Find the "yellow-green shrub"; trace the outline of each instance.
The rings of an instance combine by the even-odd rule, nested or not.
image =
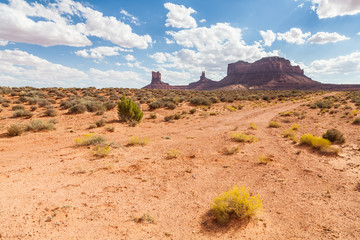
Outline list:
[[[303,134],[300,139],[300,143],[303,144],[310,146],[315,149],[317,149],[324,153],[336,153],[339,151],[336,149],[331,147],[331,142],[327,139],[323,139],[325,138],[315,136],[311,134]]]
[[[82,137],[78,138],[75,139],[75,141],[76,145],[80,146],[97,145],[102,144],[106,141],[104,137],[92,134],[84,134]]]
[[[99,157],[104,157],[108,156],[111,150],[109,146],[104,146],[106,147],[98,146],[100,147],[96,147],[93,151],[93,155]]]
[[[298,124],[294,124],[292,125],[291,125],[290,129],[295,130],[299,130],[301,126]]]
[[[167,159],[174,159],[179,157],[180,155],[180,153],[178,149],[174,148],[175,149],[172,149],[168,151],[167,152]]]
[[[128,146],[133,146],[137,145],[144,146],[148,144],[150,142],[150,138],[144,137],[131,137],[129,141]]]
[[[269,126],[271,128],[279,128],[280,126],[280,124],[274,121],[270,121]]]
[[[233,133],[231,137],[232,140],[238,142],[248,142],[250,143],[258,141],[258,138],[256,136],[252,135],[247,135],[243,133]]]
[[[272,161],[272,156],[270,155],[263,155],[263,154],[259,156],[259,163],[262,164],[266,164]]]
[[[215,198],[214,202],[211,207],[215,215],[217,220],[221,223],[227,223],[232,215],[234,215],[241,219],[247,218],[251,218],[263,209],[262,199],[261,199],[259,194],[255,196],[251,196],[247,188],[243,186],[239,189],[236,185],[228,191],[221,194]]]
[[[258,128],[255,123],[250,123],[250,128],[255,130],[259,129]]]

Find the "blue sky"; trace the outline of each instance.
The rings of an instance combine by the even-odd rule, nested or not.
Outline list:
[[[205,70],[207,77],[217,81],[226,76],[227,64],[240,60],[252,62],[267,56],[279,56],[287,58],[295,65],[299,65],[305,70],[305,74],[315,80],[325,83],[352,84],[360,84],[360,0],[228,0],[224,1],[216,0],[199,1],[191,0],[175,0],[171,1],[155,0],[120,0],[116,1],[104,0],[100,1],[48,0],[29,1],[21,0],[0,0],[0,86],[69,87],[118,87],[141,88],[151,81],[151,71],[161,71],[162,80],[171,84],[186,84],[199,80],[201,71]]]

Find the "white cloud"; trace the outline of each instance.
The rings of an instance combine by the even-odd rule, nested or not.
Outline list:
[[[202,23],[206,22],[206,19],[202,19],[198,22]]]
[[[2,40],[0,38],[0,46],[6,46],[8,43],[8,41]]]
[[[55,86],[60,87],[86,87],[90,86],[101,87],[143,87],[148,81],[143,79],[139,73],[131,71],[117,71],[111,70],[105,71],[92,68],[86,72],[73,68],[64,66],[60,64],[56,64],[23,51],[17,50],[4,50],[0,52],[0,85],[5,86],[23,86],[46,87],[51,87]]]
[[[264,41],[264,46],[271,46],[272,44],[276,39],[276,34],[271,30],[267,30],[266,32],[264,31],[260,31],[260,35],[261,35]]]
[[[28,85],[33,86],[63,86],[76,85],[80,86],[84,84],[81,81],[88,78],[87,74],[77,69],[64,66],[59,64],[55,64],[26,52],[18,50],[4,50],[0,52],[0,85],[14,85],[13,81],[7,82],[6,79],[17,79],[16,83],[22,86]]]
[[[170,38],[165,38],[166,44],[173,44],[174,42],[175,41],[168,39]]]
[[[294,43],[299,45],[305,43],[306,38],[307,38],[312,35],[311,34],[310,32],[304,33],[302,33],[302,30],[298,28],[291,28],[288,32],[282,33],[278,33],[277,35],[277,39],[280,40],[284,40],[289,43]]]
[[[303,8],[304,4],[305,3],[300,3],[302,4],[298,5],[298,8]]]
[[[191,7],[187,8],[183,5],[179,5],[167,2],[169,3],[164,3],[164,7],[169,10],[169,11],[166,16],[167,17],[165,25],[166,27],[183,28],[193,28],[197,27],[197,25],[196,20],[190,15],[197,12],[193,9]]]
[[[192,81],[198,79],[203,70],[207,71],[209,77],[213,77],[213,79],[218,80],[226,74],[227,64],[233,62],[240,60],[248,61],[252,62],[266,56],[278,55],[277,51],[266,53],[260,43],[256,43],[248,46],[242,38],[242,29],[233,27],[226,23],[218,23],[209,27],[200,27],[191,29],[181,30],[177,32],[171,31],[167,32],[168,35],[173,37],[174,41],[179,45],[183,47],[183,49],[170,53],[162,52],[158,52],[150,56],[159,64],[159,68],[163,68],[169,70],[178,72],[184,69],[192,76],[192,79],[179,79],[179,81]]]
[[[313,61],[310,65],[306,70],[310,73],[314,73],[331,74],[340,74],[359,73],[360,75],[360,52],[354,52],[350,54],[343,56],[338,56],[338,57],[325,60],[319,60]]]
[[[120,46],[128,48],[135,48],[145,49],[153,41],[149,35],[138,35],[132,32],[131,27],[111,16],[109,17],[105,16],[100,12],[84,6],[81,3],[70,0],[56,1],[45,6],[37,2],[29,4],[23,0],[12,0],[8,4],[0,3],[0,38],[7,41],[21,42],[25,43],[36,44],[44,46],[65,45],[78,47],[89,46],[93,43],[86,37],[95,36],[110,41]],[[73,18],[86,22],[80,22],[73,25]],[[34,18],[39,20],[35,21]]]
[[[313,4],[312,8],[317,14],[320,19],[331,18],[339,16],[350,15],[354,15],[360,13],[360,1],[356,0],[310,0]]]
[[[125,10],[122,9],[120,12],[122,14],[126,16],[122,18],[128,20],[132,23],[136,25],[140,25],[139,20],[138,18],[133,15],[129,13]]]
[[[124,58],[128,61],[136,61],[136,59],[133,55],[129,54],[125,55]]]
[[[319,44],[334,43],[340,41],[348,40],[351,38],[344,36],[346,35],[341,35],[335,32],[334,33],[322,32],[318,32],[310,37],[307,41],[313,44]]]
[[[114,47],[100,46],[102,47],[98,47],[90,49],[85,49],[77,51],[74,53],[78,56],[84,57],[85,58],[102,59],[107,56],[115,56],[121,54],[118,52],[124,52],[131,51],[131,50],[118,47]]]

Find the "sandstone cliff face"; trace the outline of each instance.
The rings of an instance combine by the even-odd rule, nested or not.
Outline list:
[[[267,57],[259,60],[253,63],[248,63],[243,61],[235,62],[237,63],[232,63],[228,65],[227,75],[239,74],[258,73],[293,73],[303,75],[304,71],[298,66],[292,66],[289,60],[283,58],[277,57]]]
[[[174,89],[174,87],[167,83],[162,82],[161,79],[161,74],[158,70],[158,72],[154,72],[153,70],[152,75],[152,79],[150,84],[142,88],[147,89]]]

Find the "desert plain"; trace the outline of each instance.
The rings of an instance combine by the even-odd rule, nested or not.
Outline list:
[[[360,92],[245,91],[185,92],[169,90],[97,89],[45,89],[18,88],[1,92],[0,131],[0,239],[294,239],[360,239],[360,125],[357,124]],[[227,225],[218,224],[211,211],[212,203],[217,196],[235,186],[246,186],[252,195],[260,194],[264,208],[252,218],[241,220],[232,217]],[[331,145],[336,151],[329,153],[320,151],[300,143],[301,136],[308,133],[321,137],[328,129],[338,129],[345,137],[345,143]],[[123,93],[138,103],[144,114],[142,121],[135,126],[120,122],[116,103]],[[63,102],[84,98],[114,103],[109,109],[100,108],[93,112],[71,113]],[[26,130],[17,136],[10,136],[9,127],[13,124],[24,127],[31,122],[39,119],[52,122],[54,128],[43,131]],[[103,153],[97,153],[98,145],[81,146],[74,140],[83,138],[86,134],[103,137],[106,146]],[[252,135],[257,139],[251,142],[236,142],[233,137],[237,133]],[[198,96],[212,100],[211,104],[204,106],[191,103],[190,99]],[[14,105],[20,105],[31,114],[15,117]],[[171,104],[150,109],[149,103],[160,99]],[[278,123],[277,127],[269,127],[270,122]],[[236,97],[222,99],[219,95]],[[46,109],[52,109],[51,114],[46,114]]]

